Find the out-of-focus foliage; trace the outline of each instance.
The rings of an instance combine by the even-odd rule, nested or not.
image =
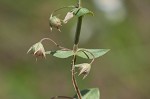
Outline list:
[[[86,16],[84,17],[80,41],[80,47],[85,48],[101,48],[112,49],[109,53],[102,57],[98,59],[94,63],[89,75],[85,80],[80,80],[83,78],[79,77],[79,86],[82,90],[88,87],[99,87],[101,91],[101,99],[149,99],[150,87],[149,85],[150,81],[150,63],[149,59],[150,41],[150,1],[148,0],[83,0],[83,5],[89,9],[89,10],[94,12],[94,17],[90,16]],[[71,48],[73,44],[74,28],[76,25],[76,18],[74,18],[61,28],[61,33],[54,29],[53,32],[49,32],[49,25],[48,20],[50,15],[53,10],[58,8],[61,6],[66,6],[74,4],[78,1],[74,0],[1,0],[0,3],[0,74],[0,99],[48,99],[52,96],[59,95],[67,95],[72,96],[74,93],[73,87],[71,83],[71,75],[70,68],[71,59],[55,59],[54,57],[48,56],[46,60],[44,59],[40,59],[36,62],[34,57],[26,54],[27,51],[30,46],[44,37],[48,37],[52,38],[59,44],[66,47]],[[53,48],[52,44],[45,44],[47,50]],[[64,17],[66,15],[65,11],[70,11],[70,9],[61,12],[65,14],[60,15],[60,17]],[[82,59],[78,59],[79,62]]]

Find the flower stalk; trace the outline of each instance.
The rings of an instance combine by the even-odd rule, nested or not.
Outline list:
[[[46,40],[48,40],[52,42],[55,46],[63,50],[70,50],[70,49],[63,47],[58,44],[53,40],[49,38],[44,38],[40,40],[41,43]]]

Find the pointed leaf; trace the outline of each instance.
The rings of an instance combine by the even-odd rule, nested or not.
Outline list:
[[[92,88],[90,89],[86,89],[81,91],[82,99],[100,99],[100,93],[98,88]],[[77,95],[75,95],[74,98],[77,99]]]
[[[63,50],[58,50],[56,51],[48,51],[44,54],[50,54],[58,58],[67,58],[75,54],[73,52],[72,50],[67,51]]]
[[[82,51],[77,52],[77,56],[88,59],[93,59],[93,55],[92,57],[91,52],[93,54],[95,58],[97,58],[101,56],[102,56],[107,53],[110,49],[87,49],[82,48],[78,49]]]
[[[78,16],[78,17],[88,14],[94,15],[93,12],[90,11],[86,8],[74,8],[72,11],[74,15]]]

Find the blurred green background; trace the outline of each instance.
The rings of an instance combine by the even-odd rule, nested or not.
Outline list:
[[[95,13],[94,17],[86,16],[83,21],[82,32],[80,40],[80,47],[91,48],[108,48],[112,50],[103,57],[96,59],[88,77],[83,81],[81,76],[77,78],[80,89],[98,87],[101,91],[101,99],[150,99],[150,52],[150,1],[148,0],[83,0],[83,6],[88,8]],[[34,57],[26,54],[29,47],[44,37],[48,37],[54,39],[58,44],[72,49],[73,39],[77,18],[74,18],[61,28],[62,32],[60,33],[55,29],[51,32],[49,32],[49,25],[48,21],[50,13],[55,9],[64,6],[76,4],[77,0],[0,0],[0,99],[50,99],[50,97],[57,95],[62,95],[73,96],[74,90],[71,81],[71,71],[70,73],[71,58],[67,59],[57,59],[51,56],[47,56],[47,59],[40,59],[36,62]],[[55,48],[54,46],[45,42],[46,50]],[[59,11],[61,13],[60,17],[63,18],[67,10]],[[86,61],[79,58],[78,61]]]

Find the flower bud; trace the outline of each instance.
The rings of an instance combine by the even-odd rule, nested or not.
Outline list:
[[[62,25],[61,21],[58,17],[54,16],[51,15],[49,19],[49,22],[51,31],[52,31],[52,27],[54,27],[57,28],[61,33],[60,28]]]
[[[68,12],[63,21],[65,23],[66,23],[72,18],[73,18],[74,15],[73,12]]]
[[[87,63],[81,63],[83,64],[78,64],[74,66],[77,67],[78,67],[80,72],[79,71],[79,75],[83,74],[84,75],[83,79],[85,79],[85,78],[89,73],[91,68],[91,64]]]
[[[39,42],[31,46],[27,53],[31,52],[31,54],[33,54],[36,58],[40,56],[45,57],[46,57],[45,52],[45,50],[41,42]]]

